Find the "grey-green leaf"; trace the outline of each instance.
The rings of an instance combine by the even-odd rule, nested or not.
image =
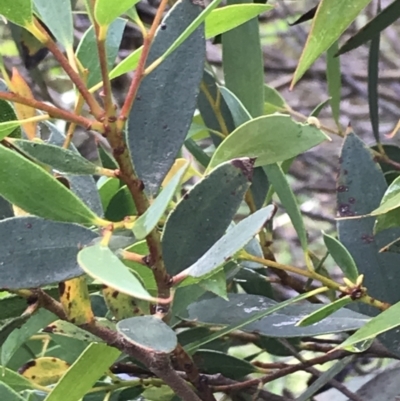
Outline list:
[[[73,34],[73,17],[70,0],[53,0],[50,2],[47,0],[34,0],[34,7],[40,18],[58,41],[67,49],[72,49],[74,37]]]
[[[170,169],[187,135],[196,106],[196,101],[203,72],[205,52],[204,23],[175,51],[159,66],[144,79],[139,89],[132,109],[129,115],[127,141],[136,170],[140,178],[144,183],[146,191],[153,195],[157,192],[163,179]],[[159,58],[188,26],[202,11],[201,7],[189,1],[179,0],[164,19],[158,30],[147,61],[147,65]]]
[[[77,56],[83,67],[89,71],[87,79],[87,85],[89,88],[96,84],[102,80],[100,66],[98,59],[98,52],[94,30],[92,25],[85,33],[81,40],[77,49]],[[111,69],[116,59],[126,24],[126,20],[119,18],[112,22],[107,31],[106,41],[107,63],[108,69]]]
[[[60,282],[83,274],[76,261],[79,248],[88,244],[98,235],[93,232],[76,224],[54,222],[31,216],[25,217],[16,217],[3,220],[0,223],[0,287],[12,289],[33,288]]]
[[[339,241],[335,238],[324,233],[323,232],[323,237],[325,245],[332,257],[340,268],[346,277],[355,283],[359,275],[357,267],[351,255],[344,245]]]
[[[129,270],[108,247],[103,246],[100,244],[96,244],[96,245],[85,248],[78,253],[78,263],[87,274],[104,284],[113,288],[118,291],[136,298],[153,301],[153,298],[142,285],[140,281]]]
[[[132,229],[136,239],[140,240],[145,238],[157,224],[164,213],[176,191],[180,182],[188,167],[187,162],[174,176],[145,213],[136,220]]]
[[[316,127],[311,125],[298,123],[294,121],[288,116],[275,114],[273,115],[256,118],[240,126],[230,135],[223,141],[214,154],[208,168],[210,169],[225,161],[239,157],[251,157],[257,159],[255,165],[258,166],[270,164],[286,160],[306,151],[328,139],[326,135]],[[279,131],[279,135],[275,134]]]
[[[175,332],[165,323],[161,319],[154,316],[139,316],[125,319],[117,323],[117,330],[130,342],[146,350],[158,353],[170,353],[177,347],[177,338]]]
[[[92,175],[96,173],[98,169],[96,165],[84,158],[78,153],[74,151],[50,144],[30,141],[21,139],[9,139],[9,141],[20,150],[38,162],[46,164],[52,167],[60,172],[81,175]]]
[[[400,229],[388,230],[377,235],[373,234],[374,222],[374,217],[366,217],[366,218],[339,220],[338,225],[339,240],[347,248],[358,267],[359,273],[365,275],[364,284],[370,295],[379,299],[393,304],[400,301],[400,296],[397,285],[400,281],[400,270],[395,267],[400,265],[400,255],[391,252],[379,253],[380,248],[400,236]],[[350,133],[346,138],[342,149],[340,169],[337,186],[337,205],[339,215],[343,217],[369,214],[373,210],[378,207],[387,186],[384,176],[379,166],[374,160],[371,151],[354,133]],[[385,334],[380,338],[388,348],[395,352],[400,352],[400,343],[398,335],[394,330]],[[357,302],[352,308],[372,316],[378,314],[376,309]]]
[[[320,305],[308,303],[294,304],[285,307],[265,317],[242,328],[245,332],[256,332],[267,337],[290,338],[306,336],[310,336],[344,332],[354,330],[361,327],[370,320],[368,316],[362,315],[347,309],[343,309],[336,312],[316,325],[304,327],[295,326],[302,318],[319,309]],[[200,300],[188,306],[186,313],[181,313],[181,317],[187,319],[211,325],[231,325],[236,324],[248,318],[253,315],[269,309],[280,304],[266,297],[248,294],[229,294],[229,301],[216,297]]]
[[[242,201],[246,191],[249,187],[252,173],[252,162],[248,159],[239,159],[221,165],[200,181],[184,196],[175,209],[169,216],[166,222],[162,239],[163,256],[168,274],[175,275],[196,262],[226,231]]]
[[[271,205],[257,211],[238,223],[236,226],[227,231],[227,233],[221,238],[197,261],[187,269],[187,275],[194,277],[201,277],[213,271],[222,265],[239,251],[262,229],[266,222],[272,218],[276,210],[275,205]]]

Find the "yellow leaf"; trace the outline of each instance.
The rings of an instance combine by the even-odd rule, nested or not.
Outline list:
[[[59,284],[60,300],[69,321],[74,324],[79,325],[90,323],[94,321],[94,317],[90,301],[89,293],[86,281],[84,275],[64,282]]]
[[[11,85],[11,90],[15,93],[26,98],[30,99],[34,99],[33,95],[28,85],[24,79],[19,73],[15,66],[12,70]],[[25,119],[33,117],[36,115],[36,111],[34,108],[24,105],[18,103],[14,103],[16,113],[19,119]],[[36,137],[37,122],[29,122],[22,124],[23,129],[24,129],[27,136],[31,141]]]
[[[179,158],[177,159],[176,159],[173,165],[163,181],[162,186],[164,188],[181,168],[189,161],[183,158]],[[194,176],[201,177],[203,176],[194,168],[193,168],[191,164],[188,169],[184,175],[181,181],[182,183],[187,181]]]
[[[30,361],[19,369],[19,373],[26,378],[35,383],[42,386],[46,386],[57,383],[59,380],[69,368],[69,364],[63,360],[53,357],[41,357]]]
[[[136,316],[141,316],[149,313],[149,304],[147,301],[137,300],[110,287],[105,286],[102,291],[107,306],[117,321],[125,319]]]

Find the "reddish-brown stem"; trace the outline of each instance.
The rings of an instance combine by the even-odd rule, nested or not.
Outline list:
[[[88,105],[93,116],[100,122],[104,116],[104,111],[94,97],[89,91],[86,87],[85,83],[78,74],[73,68],[70,64],[68,60],[64,55],[59,49],[54,41],[44,28],[38,23],[36,23],[36,26],[46,38],[46,40],[43,44],[48,48],[55,58],[74,84]]]
[[[50,117],[61,119],[82,126],[87,130],[91,129],[95,130],[99,132],[103,132],[103,125],[97,121],[91,120],[82,116],[77,115],[71,112],[52,106],[40,101],[34,99],[26,98],[22,96],[15,93],[9,92],[0,92],[0,99],[8,100],[8,101],[26,105],[36,109],[44,111],[48,113]]]
[[[304,362],[289,366],[267,375],[261,378],[248,380],[243,382],[231,385],[223,386],[218,386],[214,387],[214,391],[220,391],[224,392],[229,391],[237,391],[242,390],[246,388],[259,385],[260,383],[265,384],[298,371],[305,370],[305,369],[315,365],[326,363],[326,362],[342,358],[349,354],[345,351],[340,350],[331,353],[322,355]]]
[[[95,26],[97,47],[98,49],[99,61],[103,84],[103,89],[102,96],[104,100],[104,107],[109,121],[111,117],[111,122],[115,122],[116,110],[112,101],[112,96],[111,83],[108,74],[107,58],[106,49],[105,45],[106,35],[102,35],[100,38],[100,27],[96,22]]]
[[[158,8],[152,24],[150,29],[147,34],[144,38],[143,47],[140,59],[129,89],[124,103],[119,116],[120,124],[123,126],[131,109],[137,94],[141,81],[142,81],[146,63],[151,46],[157,29],[160,23],[165,9],[167,4],[168,4],[168,0],[162,0]]]

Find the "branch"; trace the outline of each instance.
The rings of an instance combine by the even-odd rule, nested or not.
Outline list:
[[[36,23],[36,27],[42,33],[45,40],[38,39],[46,46],[56,59],[83,97],[88,105],[92,114],[96,119],[96,120],[101,121],[104,116],[104,110],[100,106],[94,97],[89,91],[86,86],[84,82],[78,74],[73,68],[70,64],[68,60],[59,49],[54,41],[45,29],[38,23]]]
[[[103,132],[103,125],[95,121],[89,119],[82,116],[77,115],[71,112],[52,106],[40,101],[34,99],[30,99],[22,96],[18,94],[10,92],[0,92],[0,99],[8,100],[8,101],[26,105],[36,109],[44,111],[48,113],[50,117],[56,118],[60,119],[83,126],[87,130],[95,130],[99,132]]]
[[[119,128],[122,129],[123,126],[132,107],[138,91],[141,82],[144,76],[144,74],[146,63],[149,53],[157,28],[161,22],[162,16],[166,7],[168,3],[168,0],[161,0],[160,4],[158,8],[152,24],[150,30],[144,38],[143,47],[142,51],[135,74],[133,78],[124,103],[119,116],[120,124]]]

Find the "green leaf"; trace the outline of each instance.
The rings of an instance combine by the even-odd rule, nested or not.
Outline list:
[[[205,20],[205,27],[206,37],[209,38],[214,37],[235,28],[265,12],[271,10],[274,6],[263,4],[239,4],[227,6],[213,10]]]
[[[238,27],[222,35],[223,67],[226,87],[234,93],[253,117],[257,117],[263,115],[264,100],[264,77],[263,58],[260,40],[258,19],[255,18]],[[252,0],[228,0],[228,6],[243,3],[252,3]]]
[[[123,263],[130,269],[139,277],[145,288],[149,291],[157,291],[157,285],[154,276],[153,272],[148,267],[136,262],[128,260],[123,260]],[[136,243],[125,249],[127,251],[136,253],[140,255],[147,255],[150,253],[146,241],[141,241]]]
[[[107,210],[108,207],[111,201],[114,196],[118,191],[120,188],[120,182],[118,179],[110,177],[109,178],[103,177],[99,179],[98,184],[97,182],[100,197],[103,210]],[[102,178],[106,178],[103,181]]]
[[[127,295],[137,298],[151,301],[154,299],[143,287],[140,282],[118,258],[117,256],[113,254],[109,248],[98,244],[82,249],[78,255],[78,263],[87,274],[97,280]]]
[[[193,357],[194,362],[198,368],[208,374],[220,374],[226,377],[237,380],[243,378],[247,375],[252,373],[257,372],[257,368],[249,362],[235,357],[222,352],[210,350],[198,350]]]
[[[8,321],[0,327],[0,345],[1,345],[6,341],[8,337],[15,329],[19,328],[29,319],[30,315],[26,313],[21,316],[16,317]]]
[[[383,10],[374,18],[370,21],[361,29],[354,35],[348,39],[340,49],[338,54],[343,54],[354,49],[359,47],[363,44],[375,38],[385,29],[389,26],[393,24],[400,16],[400,0],[395,0]]]
[[[0,390],[2,397],[2,401],[24,401],[24,398],[21,396],[9,386],[1,381],[0,382]]]
[[[240,126],[230,135],[225,139],[215,152],[208,167],[209,170],[223,162],[238,157],[253,157],[257,158],[255,165],[258,166],[276,163],[293,157],[304,152],[328,139],[324,133],[313,125],[303,124],[295,122],[288,116],[282,115],[271,115],[256,118]],[[276,136],[276,132],[281,133]]]
[[[223,269],[217,271],[209,277],[199,282],[199,285],[207,291],[211,292],[216,295],[222,298],[227,299],[227,282],[226,275]]]
[[[317,9],[307,41],[294,75],[292,85],[296,84],[308,69],[322,53],[329,49],[346,29],[355,19],[365,6],[369,4],[371,0],[337,0],[333,4],[331,0],[321,0]]]
[[[1,122],[0,125],[0,140],[1,140],[13,133],[21,124],[24,121],[22,120],[20,121],[9,121]]]
[[[59,43],[60,42],[66,49],[72,49],[74,40],[73,29],[73,17],[70,0],[53,0],[50,2],[46,0],[34,0],[34,7],[38,14],[41,20],[51,32]]]
[[[123,320],[117,323],[117,329],[129,342],[146,350],[158,353],[170,353],[177,347],[177,338],[175,332],[165,323],[161,319],[154,316],[139,316]]]
[[[18,392],[29,389],[33,389],[35,388],[33,383],[18,373],[13,371],[10,369],[3,367],[1,367],[1,379],[0,383],[2,383],[12,388],[13,390]]]
[[[374,235],[373,231],[375,218],[371,217],[339,220],[338,225],[339,240],[351,254],[358,268],[360,274],[364,274],[364,284],[370,294],[379,299],[393,304],[400,301],[400,296],[397,285],[400,281],[400,271],[396,268],[400,263],[400,255],[391,252],[379,253],[381,247],[393,241],[400,233],[398,229],[390,230]],[[387,186],[385,179],[370,150],[353,132],[346,137],[340,159],[341,163],[337,186],[337,204],[339,215],[344,216],[365,216],[378,207]],[[390,349],[394,352],[400,352],[400,343],[398,335],[395,331],[384,334],[380,340]],[[370,316],[374,316],[378,313],[375,308],[359,303],[350,306]]]
[[[379,216],[374,230],[376,233],[388,228],[393,227],[400,227],[400,177],[397,177],[392,183],[386,191],[382,199],[380,206],[376,209],[371,212],[371,216]]]
[[[330,104],[332,111],[332,115],[334,119],[339,130],[341,131],[339,118],[340,116],[341,86],[342,88],[341,81],[342,77],[341,75],[340,58],[335,56],[337,52],[338,48],[338,41],[335,41],[329,48],[327,51],[327,62],[326,71],[328,87],[328,91],[330,98]]]
[[[262,333],[259,329],[252,328],[258,326],[261,328],[261,323],[266,321],[264,318],[277,312],[288,306],[288,310],[292,311],[297,305],[293,304],[321,292],[321,288],[295,297],[278,304],[271,300],[267,303],[267,299],[263,297],[240,294],[229,294],[230,300],[236,298],[240,302],[230,302],[228,303],[221,298],[210,299],[198,302],[189,306],[188,310],[190,320],[203,321],[205,319],[195,318],[192,316],[199,316],[202,312],[218,318],[218,322],[213,323],[228,326],[210,335],[190,344],[185,346],[185,350],[190,353],[196,350],[200,347],[216,339],[226,335],[236,330],[255,331]],[[286,316],[286,323],[273,325],[270,320],[267,327],[263,327],[265,332],[268,328],[281,333],[289,330],[285,326],[294,325],[296,322],[292,315],[289,322]],[[256,297],[256,302],[253,298],[249,307],[244,307],[243,296],[248,297]],[[218,303],[222,301],[225,312],[216,314],[215,311],[221,311],[221,304]],[[221,322],[229,316],[229,323]],[[341,323],[339,331],[346,331]],[[309,328],[299,328],[299,332],[302,330],[309,330]],[[355,325],[355,319],[352,319],[351,324]],[[312,328],[317,331],[320,325]],[[271,337],[275,337],[274,333]],[[365,319],[362,323],[364,325]]]
[[[185,140],[195,110],[199,84],[203,73],[203,67],[205,59],[205,47],[204,28],[201,26],[164,62],[143,79],[128,119],[127,142],[137,174],[144,183],[146,191],[152,195],[156,194],[164,178],[174,163],[175,159]],[[147,60],[147,66],[158,59],[201,12],[201,8],[190,1],[178,1],[171,9],[158,29]],[[182,59],[187,60],[182,65]]]
[[[281,167],[276,163],[265,166],[264,169],[267,174],[269,182],[273,187],[284,207],[297,233],[303,251],[306,251],[308,247],[307,233],[304,224],[300,209],[294,194],[289,184],[286,176]]]
[[[136,220],[132,229],[136,239],[141,240],[145,238],[153,229],[157,224],[164,213],[176,191],[183,177],[189,166],[187,162],[174,176],[167,185],[157,197],[148,210]]]
[[[142,47],[140,47],[134,51],[120,63],[111,70],[109,74],[109,78],[112,79],[116,78],[135,69],[136,69],[137,66],[141,55],[142,49]],[[99,80],[96,82],[99,82],[100,78]]]
[[[2,15],[7,19],[12,22],[23,27],[25,27],[31,24],[33,20],[32,7],[32,0],[16,0],[11,2],[10,1],[4,2],[4,0],[0,6],[0,15]]]
[[[345,277],[355,283],[359,274],[357,267],[351,255],[344,245],[334,237],[328,235],[323,232],[323,237],[325,245],[334,260],[342,271]]]
[[[369,316],[362,315],[345,308],[337,311],[316,325],[304,327],[299,327],[295,324],[306,316],[322,307],[316,304],[307,303],[293,304],[312,295],[310,293],[301,295],[283,303],[277,303],[273,300],[259,295],[229,293],[229,302],[219,297],[209,297],[205,299],[201,299],[189,305],[186,312],[182,311],[178,314],[183,320],[195,321],[199,324],[205,324],[213,326],[218,325],[228,326],[232,330],[242,330],[246,332],[256,332],[263,336],[275,338],[291,338],[320,335],[350,331],[360,328],[370,320]],[[230,332],[227,327],[224,331],[224,335]]]
[[[111,2],[108,0],[97,0],[95,4],[94,13],[95,18],[99,25],[104,26],[108,26],[116,19],[127,11],[137,3],[140,1],[138,0],[120,0],[117,2]]]
[[[276,112],[282,111],[286,109],[286,101],[278,91],[274,88],[264,83],[264,114],[267,115],[272,114]]]
[[[2,99],[0,102],[0,137],[1,139],[7,136],[18,138],[22,137],[22,131],[19,123],[9,134],[5,135],[5,131],[8,131],[7,125],[2,127],[2,123],[10,122],[14,124],[18,118],[13,107],[10,102]],[[0,86],[0,90],[4,91],[8,91],[8,88],[5,86],[4,88]]]
[[[49,219],[58,221],[71,222],[86,224],[97,224],[101,223],[101,219],[92,212],[81,200],[62,184],[40,167],[13,151],[0,145],[0,179],[2,183],[0,190],[0,194],[11,203],[32,214]]]
[[[310,114],[311,117],[318,117],[320,113],[325,106],[329,104],[331,99],[329,98],[327,99],[316,106]]]
[[[33,335],[37,333],[41,329],[58,318],[55,315],[48,311],[44,309],[40,309],[38,312],[31,316],[27,322],[21,327],[16,329],[9,335],[7,339],[2,346],[1,351],[1,362],[3,366],[6,366],[12,357],[19,348],[23,344]]]
[[[240,101],[235,94],[225,87],[220,87],[219,89],[223,98],[227,105],[231,113],[235,126],[238,127],[251,119],[250,113],[246,110],[244,106]]]
[[[230,112],[229,116],[232,116],[236,128],[248,121],[251,120],[251,116],[239,99],[230,90],[225,87],[219,87],[223,99],[228,107]],[[259,168],[254,169],[252,182],[250,189],[256,210],[257,209],[261,208],[265,203],[266,196],[269,188],[269,182],[266,174],[260,166]],[[222,117],[225,117],[224,113]]]
[[[137,213],[136,207],[131,194],[128,187],[125,185],[119,189],[111,199],[109,203],[105,212],[105,216],[108,220],[117,222],[123,220],[127,216],[131,216]]]
[[[89,71],[87,79],[87,86],[90,87],[102,81],[101,72],[98,56],[98,50],[93,25],[84,34],[79,44],[76,52],[77,56],[83,67]],[[119,18],[112,22],[107,31],[106,41],[105,43],[107,58],[107,62],[108,70],[112,68],[116,59],[126,24],[127,21]],[[115,3],[111,3],[108,1],[107,3],[115,7]]]
[[[96,182],[92,176],[80,176],[64,174],[64,178],[68,180],[70,190],[76,195],[95,213],[99,216],[103,216],[103,211],[99,194],[97,190]],[[44,125],[49,129],[51,133],[48,143],[62,147],[65,141],[65,135],[53,124],[45,120]],[[69,149],[74,150],[79,153],[74,145],[70,143]]]
[[[165,61],[172,53],[181,48],[183,43],[188,40],[191,36],[203,23],[208,15],[220,4],[222,0],[212,0],[210,4],[200,13],[199,13],[187,27],[175,40],[169,47],[160,57],[160,61]]]
[[[207,167],[211,158],[204,151],[193,139],[189,138],[184,143],[185,147],[203,167]]]
[[[7,140],[28,156],[38,162],[46,164],[52,167],[60,172],[81,175],[92,175],[98,173],[99,167],[90,162],[75,151],[67,149],[57,146],[45,143],[36,142],[20,139],[10,139]]]
[[[316,381],[311,384],[304,393],[301,394],[295,401],[307,401],[320,389],[327,383],[331,380],[335,378],[342,370],[354,360],[354,356],[350,355],[337,362],[331,367],[326,371],[319,376]]]
[[[0,287],[10,289],[35,288],[73,278],[84,274],[75,261],[80,246],[84,246],[91,242],[98,235],[93,232],[79,225],[54,222],[30,216],[16,217],[0,221]]]
[[[102,343],[91,343],[68,370],[57,384],[45,399],[45,401],[65,401],[65,395],[68,394],[68,401],[79,401],[92,387],[96,382],[108,369],[115,361],[121,353],[118,349],[108,346]]]
[[[188,276],[196,277],[200,277],[205,275],[216,269],[232,257],[246,245],[262,228],[273,216],[276,210],[275,206],[271,205],[257,211],[238,223],[235,227],[227,231],[227,233],[214,244],[205,254],[186,270]]]
[[[319,322],[332,314],[338,310],[353,302],[350,296],[346,296],[341,298],[340,298],[333,302],[328,304],[313,312],[307,316],[301,319],[296,325],[302,327],[311,325]]]
[[[111,71],[109,75],[110,79],[113,79],[131,71],[136,69],[141,55],[142,47],[140,47],[133,52],[120,63]],[[209,13],[217,7],[221,0],[215,0],[206,8],[207,15],[205,19],[206,25],[207,27],[207,19],[211,17],[213,12]],[[193,28],[193,26],[198,26],[199,22],[204,20],[204,14],[202,13],[199,18],[194,20],[190,27],[190,32]],[[189,28],[181,36],[186,37]],[[210,39],[213,37],[206,35],[206,39]],[[182,38],[181,37],[179,41],[180,43]],[[174,46],[175,49],[175,43]]]
[[[400,326],[400,302],[398,302],[372,319],[362,327],[355,333],[345,340],[339,347],[343,349],[347,349],[355,344],[374,338],[380,334],[384,333],[399,326]]]
[[[183,197],[174,210],[170,214],[165,224],[162,239],[163,256],[168,274],[175,275],[194,263],[223,235],[231,222],[244,197],[246,191],[250,185],[252,170],[252,162],[248,159],[241,159],[223,164],[215,169],[207,176],[200,181]]]

